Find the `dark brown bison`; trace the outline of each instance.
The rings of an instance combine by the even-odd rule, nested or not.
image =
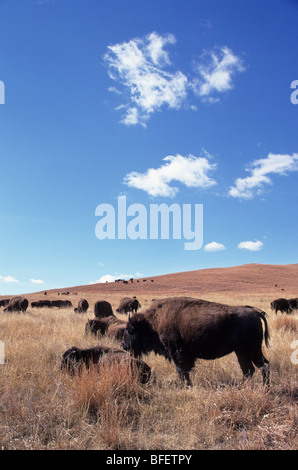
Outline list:
[[[236,355],[245,378],[253,376],[254,370],[253,362],[262,372],[264,385],[269,386],[269,363],[262,353],[263,336],[268,347],[269,335],[266,313],[249,306],[230,306],[198,299],[181,297],[165,299],[153,303],[145,313],[134,314],[128,321],[122,343],[123,349],[129,350],[137,357],[152,351],[174,361],[179,377],[191,386],[189,374],[193,367],[197,358],[211,360],[222,357],[234,351]],[[265,331],[263,335],[262,321],[264,322]]]
[[[115,310],[119,313],[137,312],[138,310],[141,306],[138,300],[134,297],[134,298],[125,297],[121,299],[118,308]]]
[[[104,300],[100,300],[96,302],[94,306],[94,314],[96,318],[102,318],[107,317],[113,315],[113,312],[112,307],[110,303]]]
[[[298,298],[291,298],[293,299],[289,299],[289,302],[288,300],[291,309],[298,309]]]
[[[9,298],[5,299],[0,300],[0,307],[6,307],[9,303],[11,299]]]
[[[119,364],[125,366],[130,366],[132,373],[137,373],[137,377],[143,385],[149,381],[151,374],[151,369],[146,363],[139,359],[132,358],[131,355],[121,349],[97,346],[87,349],[82,349],[75,347],[70,348],[63,354],[60,366],[61,370],[66,370],[72,374],[79,370],[83,364],[87,368],[89,368],[90,364]]]
[[[88,321],[85,326],[85,334],[92,333],[96,335],[99,333],[102,335],[106,335],[109,325],[110,325],[118,320],[114,315],[110,315],[110,316],[102,318],[97,318],[89,320],[88,318]]]
[[[35,301],[31,302],[31,308],[41,308],[46,307],[51,308],[52,306],[52,301],[48,300],[38,300],[40,301]]]
[[[78,307],[73,310],[77,313],[83,313],[87,312],[88,308],[89,308],[89,304],[87,300],[82,298],[83,299],[80,299],[78,303]]]
[[[6,312],[6,311],[11,312],[24,312],[27,310],[29,303],[27,299],[23,297],[19,296],[15,297],[13,297],[9,302],[7,306],[3,311]]]
[[[287,312],[285,313],[290,314],[292,311],[292,309],[290,305],[288,300],[284,298],[278,298],[271,302],[271,309],[274,310],[275,310],[276,315],[278,311],[281,311],[281,313]]]

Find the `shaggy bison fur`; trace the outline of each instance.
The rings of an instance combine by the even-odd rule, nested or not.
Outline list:
[[[262,343],[264,338],[268,347],[269,333],[265,312],[249,306],[230,306],[198,299],[183,297],[156,300],[146,312],[133,315],[129,320],[123,338],[122,345],[123,349],[131,351],[136,358],[151,351],[164,356],[175,364],[179,377],[191,386],[189,374],[195,364],[197,358],[211,360],[222,357],[235,351],[245,379],[251,377],[255,369],[253,363],[262,371],[264,385],[269,386],[269,363],[262,353]],[[262,322],[264,323],[264,333]]]
[[[107,317],[113,315],[113,312],[112,307],[110,303],[104,300],[100,300],[96,302],[94,306],[94,314],[96,318],[102,318]]]

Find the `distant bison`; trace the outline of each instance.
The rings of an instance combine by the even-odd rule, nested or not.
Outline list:
[[[141,305],[138,300],[134,297],[134,298],[125,297],[121,299],[118,308],[115,310],[119,313],[137,312]]]
[[[104,347],[100,346],[96,346],[88,349],[81,349],[77,347],[73,347],[69,349],[63,354],[60,366],[61,370],[66,370],[72,374],[80,370],[83,364],[87,369],[92,364],[98,365],[103,364],[118,364],[121,366],[130,366],[133,374],[137,373],[137,377],[143,385],[149,381],[151,374],[151,369],[146,363],[139,359],[132,358],[131,355],[121,349]]]
[[[46,307],[51,308],[52,306],[52,301],[48,300],[38,300],[40,301],[35,301],[31,302],[31,308],[41,308]]]
[[[80,299],[78,303],[78,307],[73,310],[77,313],[83,313],[87,312],[88,308],[89,308],[89,304],[87,300],[82,298],[83,299]]]
[[[293,309],[298,309],[298,298],[291,298],[293,299],[289,299],[289,301],[288,301],[291,308],[291,309],[295,310]]]
[[[28,301],[26,298],[19,296],[15,297],[13,297],[9,302],[7,306],[3,311],[6,312],[6,311],[11,312],[24,312],[27,310],[29,302]]]
[[[68,300],[53,300],[52,302],[51,300],[52,306],[53,307],[64,308],[68,308],[72,307],[72,302]]]
[[[114,314],[113,313],[112,307],[110,303],[104,300],[100,300],[96,302],[94,306],[94,314],[96,318],[102,318],[107,317]]]
[[[281,311],[281,313],[287,312],[285,313],[290,314],[292,311],[292,309],[290,305],[288,300],[284,298],[278,298],[271,302],[271,309],[274,310],[275,310],[276,315],[278,311]]]
[[[9,298],[5,299],[0,300],[0,307],[6,307],[9,303],[11,299]]]
[[[123,349],[129,350],[137,357],[152,351],[164,356],[175,364],[179,377],[191,386],[189,374],[193,367],[197,358],[211,360],[222,357],[234,351],[237,356],[244,378],[253,376],[254,370],[253,362],[262,372],[264,385],[269,386],[269,363],[262,353],[263,336],[268,347],[269,335],[266,313],[249,306],[230,306],[198,299],[183,297],[163,299],[156,302],[144,313],[134,314],[128,321],[122,343]],[[263,333],[262,321],[264,322],[265,332]]]

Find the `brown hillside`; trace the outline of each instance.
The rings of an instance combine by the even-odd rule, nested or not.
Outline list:
[[[94,295],[103,298],[114,294],[118,296],[133,295],[156,297],[163,295],[191,295],[197,297],[211,293],[236,295],[257,294],[269,294],[276,298],[293,296],[298,297],[298,264],[286,265],[275,265],[250,264],[234,267],[202,269],[193,271],[170,274],[138,279],[134,279],[133,283],[114,282],[88,285],[49,290],[47,296],[52,296],[69,290],[69,297],[62,295],[61,299],[73,297],[76,292],[78,296],[83,294]],[[27,295],[31,297],[40,297],[40,293]]]

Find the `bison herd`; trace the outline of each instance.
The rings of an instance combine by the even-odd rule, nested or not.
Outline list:
[[[83,349],[73,346],[62,355],[61,368],[73,373],[80,370],[82,365],[89,368],[90,364],[105,364],[116,363],[129,365],[141,383],[146,383],[150,379],[151,369],[140,357],[152,351],[174,363],[179,379],[191,386],[190,373],[194,366],[196,359],[214,360],[234,352],[238,360],[244,379],[252,377],[256,367],[261,370],[264,386],[269,387],[269,363],[262,351],[263,341],[268,348],[269,342],[269,330],[265,312],[250,306],[231,306],[188,297],[176,297],[153,300],[150,307],[139,314],[140,302],[135,298],[124,297],[115,312],[128,315],[125,320],[118,318],[113,312],[111,304],[105,300],[98,300],[94,305],[94,318],[88,320],[85,326],[85,335],[105,335],[121,342],[121,348],[109,348],[98,345],[88,349]],[[1,300],[0,307],[4,307],[3,312],[25,312],[30,304],[26,298],[20,296]],[[271,301],[271,309],[277,312],[291,314],[294,309],[298,309],[298,298],[288,299],[281,298]],[[72,307],[70,300],[40,300],[31,302],[31,308],[52,307],[64,308]],[[86,313],[90,307],[87,299],[80,299],[74,310],[77,313]]]

